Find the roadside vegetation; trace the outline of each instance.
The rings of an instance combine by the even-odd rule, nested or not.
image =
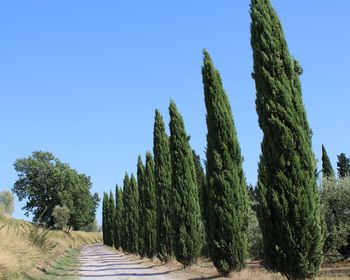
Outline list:
[[[86,232],[76,231],[66,232],[59,230],[50,230],[37,225],[20,220],[16,220],[0,214],[0,279],[39,279],[47,277],[43,279],[55,279],[44,274],[55,272],[53,265],[60,267],[68,263],[67,258],[72,259],[74,254],[76,255],[80,246],[93,243],[100,242],[102,238],[101,234],[97,232]]]

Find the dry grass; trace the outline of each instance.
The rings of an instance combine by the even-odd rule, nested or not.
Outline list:
[[[287,280],[283,276],[277,273],[273,273],[266,270],[261,267],[257,264],[249,264],[247,269],[240,272],[236,272],[232,273],[229,277],[220,277],[216,271],[212,263],[206,260],[199,260],[197,264],[182,270],[172,273],[177,279],[188,280],[212,279],[225,280],[229,279],[236,280]],[[327,268],[321,269],[320,273],[316,280],[350,280],[350,265],[348,264],[341,267]],[[174,271],[178,266],[176,263],[168,264]]]
[[[39,275],[41,270],[44,270],[59,257],[63,255],[68,249],[78,247],[87,244],[95,243],[101,241],[102,237],[100,233],[75,232],[65,233],[61,231],[52,231],[50,241],[53,244],[58,244],[51,250],[44,250],[30,243],[26,237],[24,227],[29,227],[27,222],[1,217],[0,220],[0,228],[3,227],[0,231],[0,279],[25,279],[25,275],[31,277]]]

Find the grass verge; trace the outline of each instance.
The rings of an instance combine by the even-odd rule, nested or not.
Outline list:
[[[46,276],[44,272],[50,271],[51,267],[59,267],[69,262],[77,251],[72,249],[80,247],[87,244],[91,244],[101,242],[102,238],[101,233],[75,232],[51,231],[49,237],[50,244],[55,244],[55,246],[44,246],[34,243],[32,238],[28,238],[27,228],[32,225],[24,221],[17,220],[0,216],[0,279],[14,279],[18,280],[27,279],[39,279]],[[56,259],[61,262],[56,264]],[[54,279],[49,277],[48,279]]]
[[[79,264],[78,257],[80,253],[80,249],[74,248],[76,249],[70,249],[64,256],[60,258],[50,266],[43,277],[38,278],[38,280],[63,279],[61,280],[73,280],[78,279],[78,272]]]

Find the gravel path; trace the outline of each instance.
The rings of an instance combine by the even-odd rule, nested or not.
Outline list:
[[[82,249],[80,257],[81,266],[79,272],[80,279],[96,279],[100,280],[123,279],[132,279],[171,280],[176,279],[169,275],[169,270],[161,265],[155,265],[151,262],[143,261],[131,255],[127,255],[100,244],[86,246]]]

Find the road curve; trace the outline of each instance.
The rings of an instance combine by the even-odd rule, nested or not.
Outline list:
[[[79,277],[84,280],[91,279],[105,280],[120,279],[131,279],[172,280],[176,279],[169,275],[170,271],[166,268],[160,265],[154,265],[152,262],[142,261],[138,258],[132,255],[125,255],[124,253],[118,252],[108,247],[101,244],[95,244],[83,247],[79,258],[80,262]]]

